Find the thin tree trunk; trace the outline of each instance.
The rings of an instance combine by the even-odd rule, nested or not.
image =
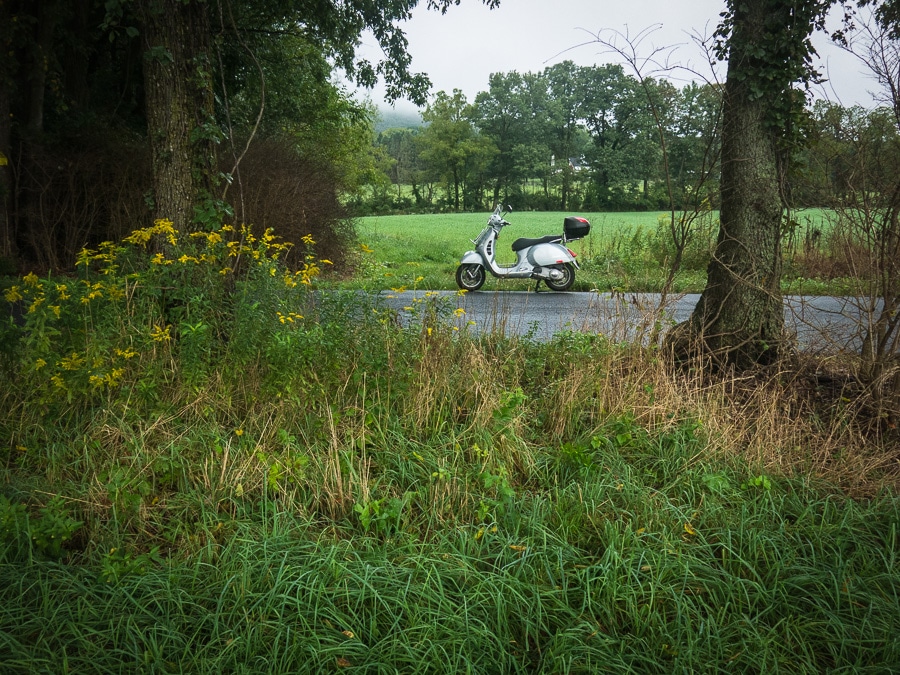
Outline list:
[[[45,88],[49,62],[53,49],[53,39],[55,27],[58,21],[58,13],[55,0],[38,0],[36,10],[38,24],[35,28],[35,42],[29,54],[30,59],[28,70],[28,93],[25,126],[31,132],[39,133],[43,131]]]
[[[71,10],[70,25],[66,28],[79,38],[69,43],[64,46],[64,62],[66,96],[76,110],[84,110],[88,104],[90,95],[89,86],[89,74],[92,64],[90,59],[85,57],[84,50],[83,36],[90,35],[93,28],[91,24],[91,12],[92,0],[70,0]]]
[[[11,95],[10,86],[13,74],[7,71],[11,65],[9,59],[2,59],[0,63],[0,258],[14,259],[17,253],[16,238],[12,208],[13,201],[12,196],[13,185],[12,172],[11,125],[10,119],[11,107]],[[8,3],[0,0],[0,23],[4,36],[12,23]],[[3,48],[8,50],[9,45],[3,44]]]

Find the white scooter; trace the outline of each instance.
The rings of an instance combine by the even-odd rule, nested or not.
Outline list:
[[[500,265],[495,262],[495,247],[502,228],[511,224],[504,219],[499,204],[490,217],[487,225],[474,242],[476,250],[465,252],[456,273],[458,287],[467,291],[476,291],[485,283],[487,269],[496,278],[536,278],[538,286],[542,279],[552,291],[566,291],[572,286],[578,265],[575,259],[576,254],[565,246],[566,242],[586,237],[590,230],[590,224],[586,219],[578,217],[565,217],[563,235],[547,235],[537,238],[519,238],[513,242],[512,249],[517,255],[517,262],[511,266]],[[510,208],[506,206],[506,213],[511,212]]]

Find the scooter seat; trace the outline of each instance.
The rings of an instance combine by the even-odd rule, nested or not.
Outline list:
[[[539,238],[520,238],[515,240],[512,245],[512,251],[516,252],[523,249],[540,244],[547,243],[557,243],[562,241],[562,235],[546,235]]]

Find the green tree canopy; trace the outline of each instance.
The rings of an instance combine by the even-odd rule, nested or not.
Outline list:
[[[0,63],[0,149],[6,162],[0,166],[0,193],[3,215],[0,226],[0,256],[16,256],[23,246],[36,256],[56,239],[79,240],[115,236],[117,216],[98,209],[85,231],[61,235],[48,225],[42,212],[28,204],[36,190],[13,178],[12,167],[27,167],[54,142],[53,152],[75,151],[72,140],[94,135],[113,145],[116,133],[136,147],[117,151],[137,161],[149,146],[153,185],[146,195],[153,216],[170,218],[182,227],[200,227],[214,223],[231,208],[223,199],[230,181],[239,180],[239,163],[250,139],[283,137],[305,161],[329,165],[319,174],[346,186],[367,173],[368,126],[372,111],[356,103],[332,83],[333,63],[359,84],[370,86],[380,77],[385,81],[389,98],[407,97],[423,103],[429,86],[427,75],[413,72],[402,25],[420,0],[348,0],[338,3],[303,0],[111,0],[101,3],[91,0],[5,0],[0,6],[0,35],[6,56]],[[375,63],[356,57],[364,31],[370,31],[381,47],[384,57]],[[444,12],[460,0],[425,0],[427,8]],[[134,203],[121,209],[136,227]],[[124,181],[125,171],[108,169]],[[499,0],[483,0],[491,8]],[[72,216],[59,214],[60,222]]]

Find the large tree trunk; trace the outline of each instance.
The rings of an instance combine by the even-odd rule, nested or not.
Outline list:
[[[697,349],[715,356],[718,361],[743,367],[762,362],[770,362],[778,356],[783,338],[784,318],[780,283],[782,260],[780,237],[782,210],[778,153],[778,133],[766,119],[770,100],[752,95],[755,84],[743,64],[750,58],[744,50],[755,42],[764,29],[767,13],[765,0],[745,0],[737,11],[725,89],[723,121],[720,228],[714,259],[709,263],[707,285],[689,321],[677,327],[669,340],[679,356]]]
[[[210,29],[206,2],[201,0],[140,0],[144,45],[144,72],[148,131],[152,160],[154,209],[155,217],[170,219],[178,229],[198,229],[204,225],[198,218],[198,207],[212,198],[215,157],[214,146],[216,135],[210,53]]]

